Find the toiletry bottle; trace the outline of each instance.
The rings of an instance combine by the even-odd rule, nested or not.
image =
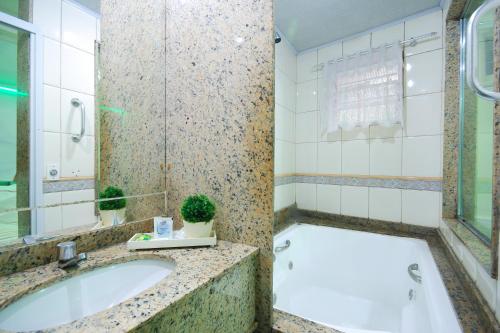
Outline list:
[[[172,238],[173,232],[173,221],[171,217],[166,217],[162,216],[160,217],[155,217],[154,220],[154,231],[155,237],[160,238]]]

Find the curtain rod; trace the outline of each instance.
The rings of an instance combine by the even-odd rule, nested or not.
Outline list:
[[[425,34],[413,37],[399,42],[402,47],[408,46],[413,47],[417,45],[419,40],[433,38],[439,34],[436,32],[431,32]],[[382,45],[377,47],[360,51],[346,56],[346,58],[351,58],[358,55],[362,55],[367,54],[372,50],[379,49]],[[325,63],[321,63],[313,67],[313,71],[321,71],[325,67]],[[340,62],[344,61],[344,56],[339,58],[330,60],[326,63],[332,64],[336,62]],[[387,43],[384,47],[388,48],[392,47],[395,43]]]

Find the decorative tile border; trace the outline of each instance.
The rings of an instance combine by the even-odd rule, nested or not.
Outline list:
[[[394,177],[360,176],[319,175],[284,175],[275,177],[275,186],[284,185],[294,183],[324,184],[327,185],[345,185],[350,186],[373,187],[390,188],[397,189],[416,190],[435,191],[440,192],[442,189],[442,180],[434,179]]]
[[[81,190],[90,189],[95,189],[95,181],[92,177],[92,179],[64,179],[56,181],[48,181],[43,183],[43,193],[49,193],[60,192]]]

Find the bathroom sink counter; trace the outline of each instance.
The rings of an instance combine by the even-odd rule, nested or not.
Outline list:
[[[176,266],[173,272],[154,286],[131,298],[109,309],[67,324],[48,330],[52,332],[126,332],[137,328],[166,308],[176,303],[185,297],[217,280],[233,268],[241,265],[245,262],[256,260],[258,249],[247,245],[218,241],[217,247],[209,248],[173,249],[138,251],[128,251],[125,243],[94,251],[88,253],[88,259],[80,263],[78,267],[65,271],[58,268],[56,262],[6,276],[0,278],[0,308],[3,308],[12,302],[30,292],[38,290],[54,282],[106,265],[138,259],[163,259],[174,262]],[[254,285],[238,286],[238,293],[253,292]],[[253,299],[253,295],[242,295],[245,297]],[[207,304],[191,304],[199,307]],[[250,285],[255,279],[248,279]],[[247,266],[255,268],[253,264]]]

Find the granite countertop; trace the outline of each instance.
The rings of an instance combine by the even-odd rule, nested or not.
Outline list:
[[[9,275],[0,278],[0,309],[6,306],[27,293],[35,291],[61,279],[67,278],[90,270],[94,268],[136,259],[149,258],[158,258],[173,261],[176,265],[175,270],[167,277],[152,287],[129,299],[111,308],[95,314],[55,328],[46,330],[52,332],[126,332],[136,327],[152,317],[163,309],[179,300],[188,294],[212,281],[245,258],[257,253],[258,249],[251,246],[223,241],[218,241],[217,247],[209,248],[174,249],[137,251],[128,251],[125,243],[89,252],[87,261],[82,261],[77,268],[67,271],[59,269],[56,262]]]

